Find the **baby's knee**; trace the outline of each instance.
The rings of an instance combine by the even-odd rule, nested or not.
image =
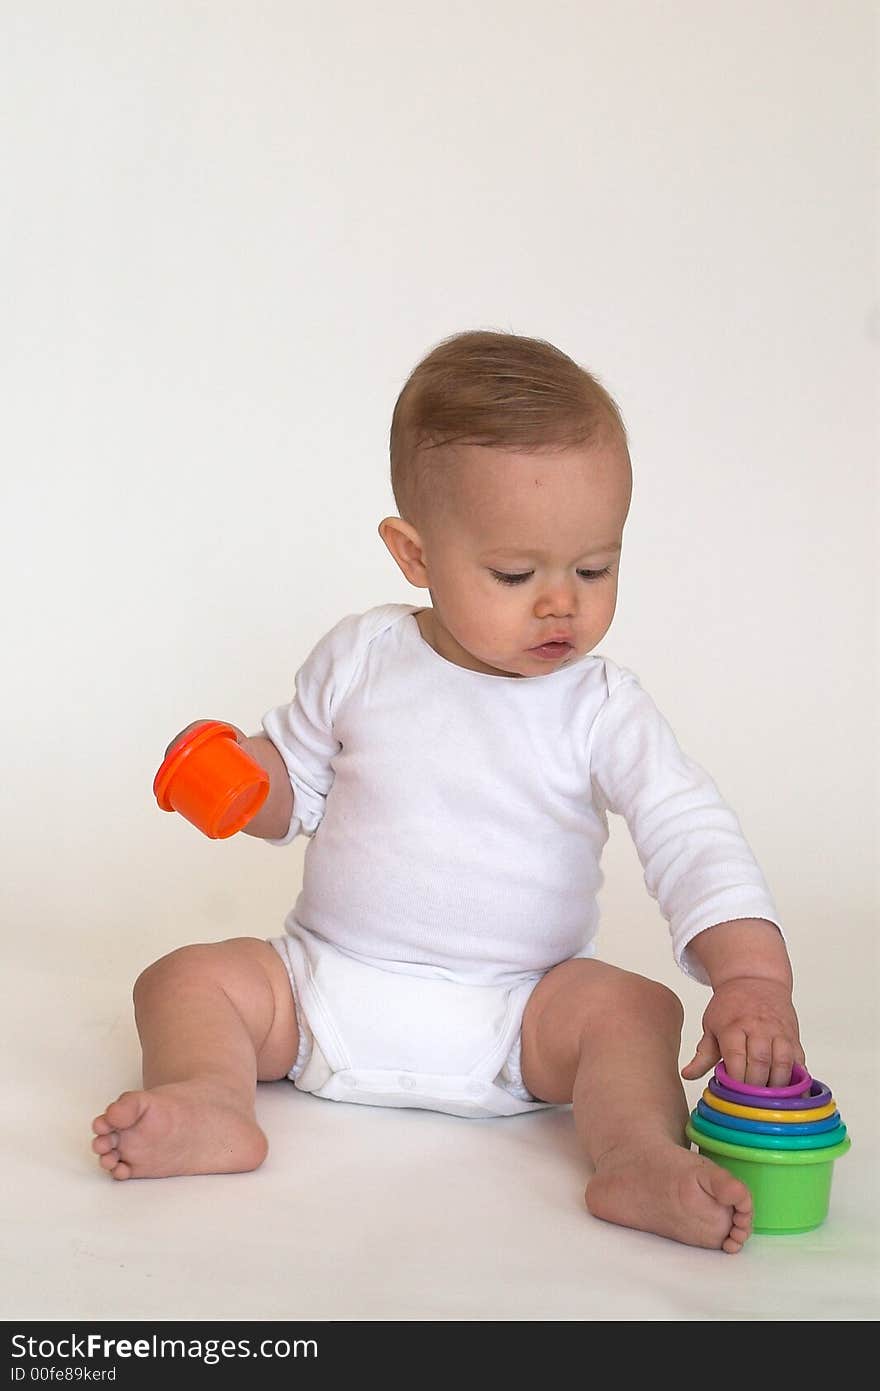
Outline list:
[[[584,1011],[584,1026],[593,1028],[598,1016],[603,1015],[610,1020],[618,1021],[622,1018],[632,1018],[651,1022],[654,1027],[680,1037],[684,1021],[684,1010],[680,1000],[673,990],[660,982],[628,971],[613,968],[602,974],[596,994],[591,1001],[591,1008]]]
[[[167,991],[169,987],[191,982],[202,983],[216,974],[222,954],[218,949],[225,947],[225,943],[198,943],[183,946],[158,959],[143,970],[135,981],[133,992],[135,1004],[142,1002],[158,991]]]
[[[634,1007],[658,1020],[670,1031],[675,1033],[680,1037],[684,1022],[684,1009],[681,1001],[674,991],[660,982],[648,978],[636,977],[637,985],[635,991]]]

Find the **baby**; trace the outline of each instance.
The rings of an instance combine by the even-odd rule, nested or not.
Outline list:
[[[598,1218],[700,1246],[738,1253],[751,1232],[752,1202],[744,1183],[690,1148],[684,1134],[688,1108],[680,1077],[697,1080],[722,1057],[735,1080],[782,1086],[803,1056],[792,998],[792,973],[772,898],[734,815],[707,774],[683,754],[669,726],[633,674],[594,652],[613,619],[632,476],[624,426],[614,401],[592,376],[547,341],[478,330],[444,340],[413,370],[396,403],[391,430],[392,487],[400,515],[383,519],[378,532],[408,582],[430,594],[430,606],[387,604],[344,618],[320,640],[297,673],[294,699],[264,716],[261,734],[236,736],[270,776],[270,795],[245,831],[279,846],[309,836],[302,890],[279,939],[247,938],[183,947],[145,969],[133,991],[143,1054],[143,1090],[125,1092],[92,1123],[101,1166],[116,1179],[252,1170],[268,1152],[255,1112],[256,1082],[286,1078],[316,1096],[375,1105],[424,1107],[466,1117],[511,1116],[567,1103],[590,1168],[585,1205]],[[667,987],[595,959],[601,855],[611,811],[624,816],[670,933],[678,966],[712,990],[695,1056],[678,1074],[683,1007]]]

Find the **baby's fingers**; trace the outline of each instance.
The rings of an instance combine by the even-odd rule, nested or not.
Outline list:
[[[797,1063],[803,1065],[805,1061],[805,1055],[799,1044],[785,1037],[773,1039],[772,1048],[772,1059],[769,1075],[768,1085],[772,1087],[785,1087],[791,1083],[793,1067]]]
[[[773,1041],[767,1036],[749,1035],[746,1042],[746,1060],[744,1080],[749,1085],[760,1087],[772,1085],[771,1078],[773,1066]],[[790,1067],[786,1081],[790,1079]],[[783,1082],[775,1085],[784,1085]]]
[[[752,1086],[763,1087],[782,1087],[790,1085],[793,1066],[803,1055],[793,1042],[785,1036],[773,1036],[753,1033],[748,1035],[745,1041],[745,1051],[744,1066],[741,1056],[736,1060],[742,1067],[733,1072],[725,1060],[725,1065],[730,1075]]]
[[[740,1082],[749,1080],[746,1075],[748,1067],[747,1036],[742,1028],[724,1028],[719,1033],[719,1046],[725,1069],[732,1079]]]
[[[702,1076],[722,1058],[718,1042],[714,1035],[710,1031],[705,1031],[695,1051],[693,1058],[681,1071],[681,1076],[687,1080],[693,1080]]]

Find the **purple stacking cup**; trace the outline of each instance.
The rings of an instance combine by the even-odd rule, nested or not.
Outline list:
[[[763,1100],[769,1096],[782,1099],[802,1096],[811,1085],[812,1077],[802,1065],[795,1063],[792,1068],[790,1084],[782,1087],[761,1087],[738,1081],[729,1076],[722,1060],[714,1068],[714,1074],[719,1084],[740,1095],[736,1098],[741,1101],[743,1097],[759,1097]]]
[[[811,1080],[809,1093],[801,1096],[780,1098],[769,1095],[765,1098],[751,1097],[721,1085],[714,1076],[709,1079],[708,1088],[712,1094],[724,1100],[746,1106],[754,1105],[773,1110],[808,1110],[824,1106],[833,1099],[830,1088],[824,1083],[815,1078]]]

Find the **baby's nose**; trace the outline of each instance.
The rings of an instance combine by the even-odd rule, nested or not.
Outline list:
[[[535,607],[536,617],[570,617],[574,614],[576,606],[576,592],[574,584],[567,580],[561,580],[557,583],[548,585],[542,590]]]

